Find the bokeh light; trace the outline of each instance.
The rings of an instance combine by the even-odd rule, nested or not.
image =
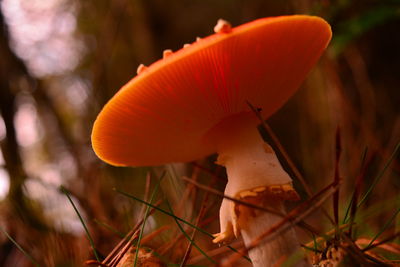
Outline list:
[[[12,46],[18,56],[22,58],[26,63],[30,72],[37,77],[42,77],[48,75],[58,75],[72,70],[78,65],[84,49],[83,43],[75,36],[76,22],[76,6],[71,2],[60,0],[40,1],[18,0],[3,0],[1,6],[10,30]]]

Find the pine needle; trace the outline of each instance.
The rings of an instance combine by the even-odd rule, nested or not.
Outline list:
[[[131,198],[148,206],[165,214],[186,224],[200,232],[206,235],[211,238],[214,238],[214,236],[210,233],[199,227],[198,227],[191,223],[178,217],[171,213],[149,203],[125,192],[121,191],[117,189],[113,189],[117,192],[129,198]],[[237,253],[239,252],[234,248],[230,246],[227,246],[228,248]],[[247,257],[244,258],[249,261],[251,260]]]
[[[141,228],[137,242],[136,249],[136,251],[134,263],[134,267],[136,267],[139,253],[140,247],[140,245],[142,238],[145,226],[150,210],[150,206],[147,206],[144,216],[143,222]],[[153,191],[150,197],[150,205],[154,199],[154,198],[158,191],[159,186],[161,181],[165,175],[165,172],[163,172],[163,173],[157,182]]]
[[[368,249],[381,234],[387,229],[394,220],[399,212],[400,212],[400,208],[398,208],[394,214],[392,216],[385,224],[382,228],[374,237],[366,247],[364,250],[368,250]]]
[[[94,222],[99,225],[114,233],[120,237],[120,238],[124,238],[125,235],[124,234],[113,227],[106,223],[98,220],[96,219],[94,219]]]
[[[60,189],[67,197],[72,206],[77,214],[83,226],[86,233],[86,235],[93,250],[95,258],[99,262],[101,261],[99,257],[95,248],[93,240],[85,223],[82,216],[81,215],[78,210],[71,198],[69,194],[69,192],[65,187],[61,186]]]
[[[371,193],[372,191],[383,176],[386,171],[394,159],[400,147],[400,141],[396,146],[392,154],[389,159],[386,163],[381,171],[377,176],[370,187],[369,187],[367,191],[363,197],[358,204],[357,207],[360,207],[367,199]]]
[[[31,262],[33,264],[37,267],[40,267],[41,265],[26,251],[8,234],[2,227],[0,227],[0,231],[18,248]]]
[[[366,147],[363,152],[362,157],[361,164],[361,168],[360,173],[356,180],[355,188],[352,195],[349,203],[347,206],[344,217],[342,223],[346,223],[350,210],[353,205],[354,198],[359,195],[355,192],[360,190],[359,186],[356,184],[360,183],[364,176],[366,169],[366,168],[369,164],[366,163],[366,158],[368,151],[368,147]],[[369,162],[371,162],[371,158],[370,157]]]
[[[210,257],[199,247],[198,246],[194,241],[194,239],[189,236],[183,228],[176,218],[174,218],[175,221],[179,229],[189,242],[204,256],[211,262],[214,264],[216,264],[216,261],[215,261]],[[166,202],[171,213],[172,214],[173,214],[173,210],[168,201]]]

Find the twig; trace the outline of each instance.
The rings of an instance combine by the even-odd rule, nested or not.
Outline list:
[[[260,111],[254,107],[251,103],[247,101],[247,103],[250,108],[254,113],[260,121],[262,126],[267,132],[276,146],[295,175],[298,180],[300,181],[308,196],[308,197],[312,196],[312,192],[305,180],[296,166],[289,156],[277,137],[271,128],[262,117]],[[321,210],[323,213],[333,225],[335,225],[334,221],[332,219],[325,209],[324,210],[321,206]]]
[[[312,196],[312,192],[310,188],[302,175],[294,163],[291,159],[287,152],[271,128],[265,121],[262,117],[260,111],[255,108],[250,102],[246,102],[250,108],[258,118],[260,120],[261,124],[265,129],[278,149],[281,153],[290,168],[301,183],[303,186],[308,196]]]

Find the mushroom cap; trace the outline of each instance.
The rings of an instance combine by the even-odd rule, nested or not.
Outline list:
[[[211,134],[216,128],[219,133],[225,121],[235,121],[235,117],[251,113],[248,103],[262,109],[262,118],[267,118],[281,107],[299,87],[330,41],[331,31],[329,24],[319,17],[300,15],[294,15],[259,19],[234,28],[229,32],[217,33],[202,39],[152,64],[126,84],[104,107],[95,121],[92,134],[92,143],[95,153],[103,160],[113,165],[147,166],[175,162],[185,162],[201,158],[217,151],[219,134]]]

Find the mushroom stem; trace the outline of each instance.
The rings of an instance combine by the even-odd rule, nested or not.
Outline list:
[[[301,249],[294,229],[290,228],[272,240],[262,241],[255,247],[249,250],[249,256],[254,267],[260,267],[279,266],[289,257]],[[241,234],[246,247],[250,247],[255,240],[258,240],[259,237],[274,225],[278,223],[282,220],[282,217],[261,211],[253,211],[254,218],[247,218],[245,225],[241,226]],[[272,199],[267,202],[269,202],[269,206],[282,213],[285,213],[285,210],[283,201],[278,199],[272,200]],[[308,266],[305,260],[303,260],[292,265],[297,267],[304,266]]]
[[[227,171],[228,181],[225,191],[225,195],[254,204],[274,209],[281,214],[285,214],[284,205],[284,200],[299,200],[298,196],[291,184],[292,180],[282,167],[273,149],[263,141],[253,120],[245,116],[240,119],[233,120],[219,128],[229,133],[228,138],[220,139],[218,164],[225,166]],[[228,199],[224,199],[221,206],[220,215],[221,232],[215,235],[214,243],[228,242],[235,237],[242,236],[246,246],[264,233],[273,225],[283,218],[279,216],[240,205]],[[249,251],[249,255],[253,262],[254,266],[272,266],[277,263],[279,259],[284,259],[300,248],[294,230],[290,229],[273,240],[266,242]]]

